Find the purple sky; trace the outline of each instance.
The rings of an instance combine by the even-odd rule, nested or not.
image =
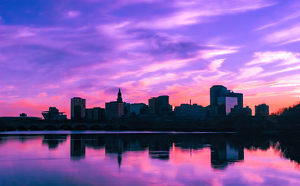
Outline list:
[[[121,87],[124,101],[132,103],[139,102],[147,103],[150,97],[166,94],[170,96],[170,103],[176,106],[190,101],[205,106],[209,105],[209,88],[215,84],[222,84],[234,91],[244,93],[244,106],[248,105],[253,109],[255,105],[263,103],[270,105],[270,111],[274,112],[280,108],[289,106],[299,101],[300,69],[300,2],[296,0],[194,0],[165,0],[59,0],[1,0],[0,5],[0,116],[16,116],[23,111],[32,116],[41,116],[41,112],[51,106],[55,106],[69,115],[70,97],[79,96],[87,99],[87,107],[99,106],[104,107],[105,102],[116,100],[118,88]]]

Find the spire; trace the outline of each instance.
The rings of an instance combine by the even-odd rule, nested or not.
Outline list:
[[[119,89],[118,95],[117,102],[122,103],[123,101],[122,100],[122,96],[120,88]]]

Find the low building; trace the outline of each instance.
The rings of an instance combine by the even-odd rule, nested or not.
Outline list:
[[[146,104],[142,103],[133,103],[135,104],[131,104],[130,109],[131,114],[133,114],[133,113],[137,115],[143,114],[147,114],[148,108],[148,106]]]
[[[86,121],[99,122],[104,122],[105,120],[105,109],[100,107],[93,107],[95,108],[86,109]]]
[[[255,106],[255,116],[269,116],[269,106],[264,103],[264,104],[259,105]]]
[[[252,116],[252,109],[248,106],[247,106],[243,108],[241,108],[237,105],[235,105],[233,109],[232,107],[231,110],[230,115],[235,116]]]
[[[43,111],[42,114],[45,120],[52,121],[60,121],[67,120],[67,115],[64,115],[64,112],[59,112],[59,110],[55,107],[49,107],[49,111]]]
[[[207,108],[200,105],[194,104],[193,105],[189,104],[181,104],[180,106],[176,106],[174,110],[174,113],[176,117],[187,117],[193,119],[205,119],[205,118],[207,114]]]

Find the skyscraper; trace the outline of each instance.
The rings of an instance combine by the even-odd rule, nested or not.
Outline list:
[[[86,100],[79,97],[73,97],[71,100],[71,119],[76,119],[76,120],[85,118],[86,106]]]

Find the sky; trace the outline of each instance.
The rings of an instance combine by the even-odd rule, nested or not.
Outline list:
[[[249,106],[254,114],[255,105],[265,103],[269,105],[271,113],[299,102],[300,84],[300,2],[296,0],[185,0],[41,0],[1,0],[0,5],[0,116],[17,116],[24,111],[29,116],[41,116],[41,112],[53,106],[70,116],[70,98],[78,96],[86,99],[87,107],[104,107],[105,102],[116,101],[118,89],[121,88],[123,101],[131,103],[148,103],[149,98],[164,95],[170,95],[170,104],[177,106],[190,101],[205,106],[209,105],[209,90],[212,85],[223,85],[235,92],[244,93],[244,106]]]

